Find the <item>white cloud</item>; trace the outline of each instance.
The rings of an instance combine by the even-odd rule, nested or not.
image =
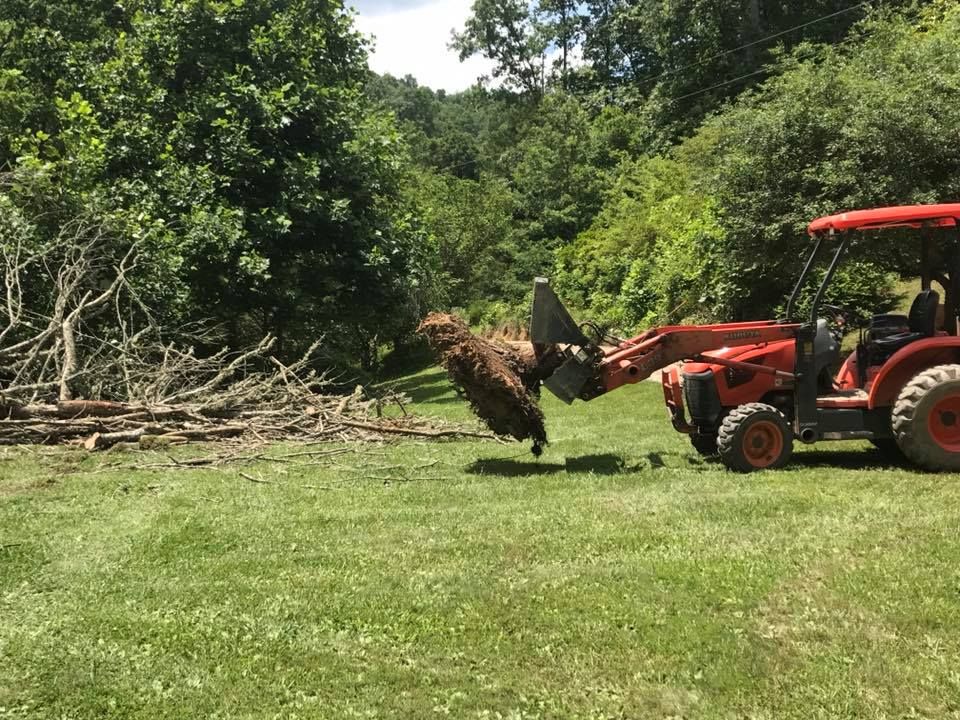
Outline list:
[[[491,74],[493,63],[476,55],[461,64],[456,52],[447,48],[451,38],[451,29],[461,30],[469,14],[472,0],[440,0],[402,10],[388,10],[370,14],[360,13],[356,19],[357,28],[365,34],[374,36],[374,47],[369,63],[374,72],[402,77],[408,74],[414,76],[421,85],[453,92],[463,90],[474,84],[478,76]]]

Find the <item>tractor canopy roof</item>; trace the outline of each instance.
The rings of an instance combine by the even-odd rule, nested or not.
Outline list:
[[[900,206],[854,211],[820,218],[812,222],[808,228],[808,234],[813,235],[833,231],[838,232],[903,227],[957,227],[960,216],[960,202],[951,204],[940,204]]]

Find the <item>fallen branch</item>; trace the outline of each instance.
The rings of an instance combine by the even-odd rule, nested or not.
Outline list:
[[[310,388],[323,387],[323,381],[306,369],[306,361],[288,366],[273,360],[274,373],[249,373],[232,383],[224,384],[225,373],[217,370],[191,390],[172,393],[171,398],[192,398],[192,402],[173,402],[165,397],[158,404],[92,399],[70,399],[47,404],[33,402],[22,405],[9,398],[0,408],[0,445],[77,444],[90,451],[103,451],[119,445],[151,449],[189,442],[235,440],[244,445],[289,441],[309,443],[352,442],[380,442],[403,436],[435,440],[453,438],[497,439],[492,434],[442,424],[407,414],[395,419],[370,416],[381,412],[384,398],[367,398],[360,386],[350,396],[323,394]],[[331,451],[305,452],[297,455],[322,457]],[[266,340],[257,347],[267,351],[272,344]],[[273,462],[282,462],[282,457],[273,457]],[[250,361],[256,356],[242,353]],[[400,397],[392,399],[402,406]]]
[[[243,472],[237,473],[243,478],[248,480],[248,481],[260,484],[272,484],[271,481],[265,480],[261,478],[256,478],[250,475]]]
[[[492,433],[485,433],[458,429],[442,430],[423,430],[393,426],[383,424],[377,425],[346,420],[342,420],[340,424],[353,428],[368,430],[373,432],[431,438],[437,439],[442,438],[463,437],[485,439],[495,439],[498,437]]]
[[[215,327],[201,323],[169,332],[159,326],[147,303],[137,295],[135,278],[140,247],[120,242],[98,218],[81,217],[62,226],[56,238],[38,248],[28,234],[5,237],[0,250],[0,440],[0,446],[71,444],[91,452],[137,448],[147,450],[188,443],[227,442],[246,449],[284,441],[307,443],[378,443],[404,436],[428,439],[461,438],[491,439],[495,436],[408,415],[401,394],[374,397],[360,386],[349,395],[335,394],[315,355],[322,344],[318,339],[295,362],[273,356],[276,339],[270,333],[246,350],[216,349],[220,340]],[[252,455],[250,461],[324,460],[320,452],[289,457]],[[404,417],[383,419],[384,408],[396,403]],[[240,461],[236,455],[192,466],[206,467]]]

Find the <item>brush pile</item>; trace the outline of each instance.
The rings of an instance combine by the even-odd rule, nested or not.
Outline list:
[[[349,396],[331,394],[329,381],[309,368],[311,352],[295,364],[285,365],[269,354],[274,342],[269,337],[254,349],[231,356],[223,352],[207,358],[197,358],[190,351],[178,352],[168,346],[164,358],[149,365],[150,370],[134,394],[144,400],[127,402],[65,399],[56,402],[20,404],[7,395],[0,403],[0,445],[53,444],[79,444],[92,451],[105,449],[121,443],[152,449],[191,442],[209,442],[229,439],[262,443],[280,441],[377,441],[400,435],[434,438],[480,434],[441,425],[406,415],[401,394],[369,398],[360,386]],[[384,410],[393,404],[401,410],[400,418],[383,418]],[[127,356],[127,370],[139,364]],[[272,370],[249,370],[270,365]]]
[[[138,262],[138,246],[117,254],[104,227],[81,220],[63,227],[56,241],[40,248],[13,232],[0,238],[0,282],[7,292],[0,294],[0,445],[77,444],[96,451],[122,443],[147,448],[191,442],[231,439],[261,444],[273,441],[373,441],[401,435],[433,438],[477,434],[416,419],[404,411],[402,395],[371,397],[360,388],[350,396],[336,395],[334,384],[323,374],[322,343],[316,342],[298,361],[284,365],[273,353],[277,340],[269,335],[255,346],[242,352],[214,351],[222,343],[217,329],[201,326],[167,329],[157,322],[129,279]],[[387,405],[399,405],[398,420],[384,417]]]

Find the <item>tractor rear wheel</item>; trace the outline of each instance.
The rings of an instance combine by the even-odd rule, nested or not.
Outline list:
[[[728,468],[741,472],[751,472],[762,469],[783,467],[789,460],[792,452],[793,432],[785,416],[773,406],[761,403],[751,403],[740,406],[729,413],[721,425],[718,437],[718,449],[721,459]]]
[[[891,420],[893,432],[898,445],[908,459],[927,470],[960,470],[960,365],[940,365],[920,372],[902,389],[892,411]]]

